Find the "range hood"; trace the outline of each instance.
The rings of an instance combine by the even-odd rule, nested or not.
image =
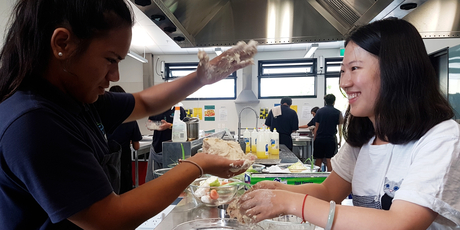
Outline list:
[[[357,26],[390,16],[406,19],[416,26],[424,38],[459,37],[459,16],[460,0],[131,0],[137,7],[182,48],[195,47],[230,46],[242,40],[246,41],[253,39],[264,45],[337,41],[343,40],[344,35]]]
[[[252,67],[254,67],[250,65],[242,69],[243,73],[242,82],[242,90],[237,97],[234,102],[236,104],[257,103],[259,103],[259,100],[252,90]]]

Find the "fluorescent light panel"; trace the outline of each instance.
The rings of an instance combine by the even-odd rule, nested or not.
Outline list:
[[[305,55],[304,58],[310,58],[315,52],[318,48],[320,46],[316,43],[312,44],[312,45]]]
[[[143,63],[148,63],[148,60],[141,56],[131,51],[129,51],[129,53],[127,55]]]

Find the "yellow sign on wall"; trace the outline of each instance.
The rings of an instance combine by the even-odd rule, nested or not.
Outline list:
[[[200,119],[200,120],[204,119],[202,117],[202,108],[193,108],[193,117],[196,117]]]

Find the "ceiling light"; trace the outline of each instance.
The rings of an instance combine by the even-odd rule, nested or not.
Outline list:
[[[151,0],[135,0],[135,2],[134,0],[135,4],[142,6],[147,6],[151,4]]]
[[[148,63],[148,60],[141,56],[131,51],[129,51],[129,53],[127,55],[143,63]]]
[[[221,53],[222,55],[222,48],[215,48],[215,52],[218,57]]]
[[[152,20],[156,22],[159,22],[165,20],[165,16],[163,15],[151,15],[150,19],[151,17],[151,21]]]
[[[172,39],[175,41],[180,42],[185,40],[186,39],[182,36],[177,36]]]
[[[318,43],[313,43],[315,44],[312,44],[310,48],[305,55],[304,58],[310,58],[315,52],[318,48],[319,47]]]
[[[417,3],[404,3],[406,4],[402,4],[400,7],[400,9],[405,10],[411,10],[417,7]]]

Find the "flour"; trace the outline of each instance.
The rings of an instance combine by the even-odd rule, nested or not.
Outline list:
[[[209,154],[218,155],[226,158],[232,160],[244,160],[243,166],[239,166],[232,164],[228,165],[231,167],[230,172],[237,172],[244,168],[249,168],[249,166],[253,164],[257,156],[251,153],[245,154],[242,150],[241,146],[237,142],[233,141],[225,141],[221,139],[215,138],[205,138],[203,141],[203,152]]]
[[[243,41],[239,41],[236,45],[222,54],[221,59],[214,65],[209,64],[209,57],[205,51],[199,50],[197,55],[199,59],[199,66],[202,66],[205,71],[204,75],[206,79],[211,80],[217,76],[219,76],[222,74],[226,75],[230,73],[232,69],[235,65],[249,63],[254,64],[253,57],[257,51],[257,42],[251,39],[247,44]]]
[[[248,193],[254,191],[251,189],[246,192],[246,193],[239,197],[234,199],[229,205],[227,209],[227,213],[229,214],[230,218],[235,218],[241,223],[246,224],[251,223],[255,223],[257,217],[256,215],[252,216],[248,216],[246,213],[242,213],[242,210],[240,210],[239,203],[240,201],[244,201],[248,199],[248,197],[244,195]],[[271,202],[271,198],[275,197],[271,190],[260,190],[262,191],[258,194],[265,200],[267,200],[267,204],[264,208],[270,209],[274,206]]]

